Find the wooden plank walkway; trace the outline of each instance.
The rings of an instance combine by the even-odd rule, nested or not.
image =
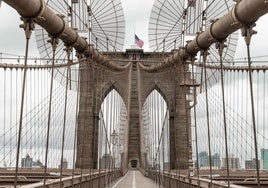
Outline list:
[[[112,188],[160,188],[158,187],[162,188],[163,187],[158,185],[150,179],[142,175],[143,174],[139,171],[129,170],[126,175],[118,180],[114,185],[110,186]]]

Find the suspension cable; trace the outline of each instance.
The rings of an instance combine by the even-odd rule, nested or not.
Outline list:
[[[60,172],[60,187],[62,187],[62,182],[63,166],[64,149],[65,139],[66,122],[67,103],[68,89],[68,81],[69,73],[68,68],[70,67],[67,67],[66,76],[65,91],[64,108],[64,116],[63,123],[62,140],[61,155]],[[72,47],[66,46],[66,51],[67,55],[68,63],[70,62],[71,48]]]
[[[197,128],[197,124],[196,107],[197,100],[196,97],[196,87],[193,87],[194,91],[193,90],[194,98],[194,106],[193,104],[194,110],[194,120],[195,136],[194,134],[195,138],[195,142],[196,152],[197,170],[197,179],[198,187],[200,187],[200,181],[199,164],[198,148],[198,144],[197,141],[198,143]],[[193,86],[195,84],[195,80],[194,65],[194,58],[193,56],[191,60],[192,66],[192,82]]]
[[[258,159],[258,150],[257,139],[257,135],[255,115],[254,99],[253,86],[252,74],[251,65],[252,62],[251,61],[250,48],[251,38],[253,34],[256,34],[256,31],[253,30],[253,27],[256,25],[254,24],[253,24],[249,26],[244,26],[244,28],[242,28],[242,36],[244,36],[245,41],[247,48],[248,70],[249,69],[248,73],[250,86],[251,103],[251,107],[253,130],[254,137],[255,155],[255,159],[257,175],[258,188],[260,188],[260,177]]]
[[[78,78],[77,89],[76,104],[76,113],[75,130],[74,139],[73,146],[74,150],[73,148],[73,160],[72,175],[72,187],[74,187],[74,180],[73,182],[74,178],[75,164],[75,155],[76,151],[75,153],[77,147],[76,146],[77,142],[77,138],[78,122],[79,103],[79,99],[80,83],[80,71],[78,71]]]
[[[50,130],[51,122],[51,118],[52,100],[53,87],[54,75],[54,69],[53,67],[55,63],[55,54],[58,42],[58,39],[51,37],[52,38],[48,41],[51,43],[53,52],[52,63],[51,75],[50,84],[50,91],[49,104],[47,128],[46,143],[45,161],[44,179],[43,185],[44,187],[46,183],[47,169],[48,159],[49,141]]]
[[[16,161],[16,165],[15,178],[14,187],[16,188],[17,187],[18,179],[19,158],[20,152],[21,141],[22,127],[23,116],[24,102],[24,98],[26,85],[27,67],[28,54],[29,46],[29,42],[31,35],[32,31],[34,28],[34,23],[32,19],[30,19],[22,18],[22,19],[24,23],[19,27],[21,27],[25,30],[26,42],[25,56],[24,63],[24,68],[23,83],[21,96],[21,100],[20,119],[19,124],[18,141],[17,146]]]
[[[207,76],[207,70],[205,65],[204,69],[205,79],[205,88],[206,104],[206,113],[207,127],[208,141],[209,157],[209,162],[210,170],[209,168],[210,174],[210,187],[212,187],[212,166],[211,149],[210,132],[210,122],[209,122],[210,120],[209,116],[208,95]],[[203,64],[206,64],[206,62],[208,54],[208,49],[204,51],[202,51],[203,59]]]
[[[4,131],[3,135],[4,139],[4,149],[3,153],[4,151],[3,156],[4,154],[3,159],[4,163],[4,167],[6,167],[6,69],[4,69],[4,102],[3,100],[4,108]]]
[[[216,42],[216,48],[218,48],[218,51],[220,59],[220,63],[221,69],[220,68],[221,79],[221,83],[222,101],[223,115],[224,129],[225,147],[226,159],[227,175],[228,187],[230,187],[230,181],[229,164],[228,144],[227,131],[226,115],[225,102],[225,98],[224,81],[223,64],[223,50],[226,46],[225,47],[224,41],[222,42]]]

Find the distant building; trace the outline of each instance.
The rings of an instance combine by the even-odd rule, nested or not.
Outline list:
[[[68,163],[66,159],[64,157],[62,164],[62,169],[67,169],[68,167]],[[59,168],[61,168],[61,165],[59,165]]]
[[[33,163],[33,158],[30,157],[28,153],[25,158],[22,158],[21,163],[21,167],[24,168],[31,168],[33,166],[34,162]]]
[[[268,169],[268,149],[261,149],[261,169]]]
[[[37,161],[34,162],[33,166],[38,167],[43,167],[43,164],[42,163],[38,158]]]
[[[206,151],[202,151],[204,152],[199,153],[198,157],[199,161],[199,167],[202,168],[206,168],[210,166],[209,156],[207,152]],[[221,167],[221,161],[220,157],[218,153],[214,154],[211,158],[211,164],[213,169],[220,169]],[[197,166],[196,161],[195,162],[195,166]]]
[[[248,169],[256,169],[257,168],[256,163],[256,159],[251,159],[253,160],[246,160],[245,163],[245,168]],[[258,160],[258,164],[260,165],[260,160]]]
[[[199,167],[209,167],[209,159],[208,155],[206,151],[202,151],[204,152],[200,152],[198,155],[199,159]]]
[[[217,153],[213,155],[211,159],[212,165],[213,168],[216,169],[220,169],[221,167],[221,162],[220,155]]]
[[[235,158],[234,155],[230,155],[228,159],[230,160],[228,160],[229,162],[229,169],[239,169],[240,167],[239,158]],[[223,158],[222,161],[222,168],[227,168],[226,158]]]

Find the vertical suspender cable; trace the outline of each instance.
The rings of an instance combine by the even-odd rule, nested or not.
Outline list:
[[[154,92],[154,90],[152,93],[152,124],[154,128],[154,153],[155,157],[154,160],[156,173],[155,174],[156,182],[158,185],[158,178],[157,174],[158,170],[157,161],[157,144],[156,146],[157,142],[157,128],[155,120],[155,111],[156,107],[155,106]]]
[[[163,179],[163,186],[165,186],[165,180],[164,175],[165,165],[164,167],[165,163],[165,133],[166,123],[166,119],[164,113],[164,106],[162,98],[160,95],[159,93],[160,106],[161,112],[162,121],[161,120],[163,128],[162,129],[163,133],[162,131],[162,161],[163,165],[162,163],[163,167],[162,171]]]
[[[32,135],[32,131],[34,127],[31,127],[30,125],[29,129],[30,130],[26,132],[28,133],[29,131],[30,135],[30,148],[29,150],[31,153],[32,156],[32,139],[33,139]],[[32,79],[33,81],[32,76],[32,72],[33,72],[30,68],[30,76],[29,74],[30,78],[30,84],[29,82],[30,86],[29,84],[30,92],[31,92],[32,85]],[[32,101],[33,100],[29,100],[29,102],[30,110],[32,107]],[[32,118],[32,113],[29,114],[30,118],[29,116],[30,122]],[[29,92],[30,97],[29,95],[27,98],[29,97],[31,99],[31,93],[30,94]],[[16,103],[17,105],[17,101],[16,99]]]
[[[12,118],[13,100],[12,102],[13,94],[12,90],[13,86],[12,70],[13,70],[12,68],[8,69],[10,70],[10,89],[9,87],[10,91],[10,108],[9,115],[10,121],[9,119],[10,125],[10,134],[9,132],[10,138],[9,137],[10,143],[10,167],[12,167],[12,149],[13,141],[13,137],[12,132],[13,134],[12,127],[12,122],[13,116]],[[16,128],[17,130],[17,127]]]
[[[73,148],[74,146],[73,153],[73,158],[72,175],[72,187],[74,187],[74,181],[75,165],[75,152],[77,148],[76,146],[77,142],[77,138],[78,116],[79,112],[78,114],[79,108],[78,110],[79,103],[79,99],[80,83],[80,69],[78,69],[77,72],[78,72],[77,79],[78,79],[77,84],[77,88],[76,105],[76,111],[75,130],[74,137]],[[70,21],[71,27],[72,29],[74,24],[73,9],[73,2],[72,5],[69,6],[70,16]],[[71,86],[71,78],[70,80],[70,88]],[[72,55],[72,61],[73,59],[73,53]]]
[[[5,169],[6,167],[6,68],[4,68],[4,103],[3,101],[4,105],[4,136],[3,134],[4,138],[4,144],[3,159]]]
[[[156,112],[157,107],[156,104],[155,93],[153,90],[153,102],[154,106],[153,111],[153,120],[155,128],[155,132],[156,136],[155,141],[155,147],[156,159],[155,157],[156,162],[155,160],[156,166],[156,172],[157,184],[159,183],[159,179],[158,172],[159,174],[158,161],[158,156],[159,158],[158,151],[159,151],[158,148],[158,139],[159,141],[158,133],[159,131],[158,126],[158,122],[156,120],[156,115],[157,117]]]
[[[236,95],[236,99],[235,97],[237,111],[236,115],[233,117],[236,124],[239,125],[240,125],[238,119],[239,109],[238,111],[240,103],[239,104],[239,99],[240,85],[242,84],[238,84],[237,87],[238,88],[236,92],[237,92]],[[239,158],[239,156],[242,151],[239,152],[239,146],[237,146],[237,158]],[[240,74],[239,73],[241,72],[237,71],[236,70],[236,74],[235,77],[239,79]],[[239,132],[241,132],[240,128],[237,129],[237,139],[239,139]],[[242,145],[242,143],[239,144]]]
[[[31,19],[24,19],[23,17],[24,24],[20,26],[24,27],[26,39],[26,45],[25,54],[24,65],[23,69],[24,69],[22,88],[21,99],[20,118],[19,125],[18,139],[17,144],[16,163],[15,179],[14,186],[15,188],[17,187],[18,179],[18,170],[20,150],[21,143],[22,127],[23,116],[24,102],[25,88],[26,84],[27,68],[28,55],[29,43],[30,38],[34,25]]]
[[[158,141],[159,155],[159,178],[160,182],[159,180],[159,184],[160,186],[162,182],[163,184],[161,177],[162,179],[161,169],[162,171],[161,164],[162,152],[162,148],[161,144],[162,140],[161,136],[162,132],[162,124],[163,126],[161,115],[161,111],[157,110],[159,111],[156,111],[157,115],[156,116],[156,120],[158,124],[158,139],[159,137]],[[157,105],[157,109],[161,109],[160,108],[159,93],[155,92],[156,96]]]
[[[99,136],[100,134],[99,120],[98,111],[98,96],[99,92],[98,87],[100,85],[99,81],[100,82],[99,78],[100,74],[100,72],[98,68],[97,67],[96,74],[96,87],[95,104],[95,110],[94,112],[95,124],[98,134],[96,134],[97,138],[97,142],[94,138],[94,147],[96,143],[98,147],[95,148],[98,149],[97,154],[97,160],[99,160],[100,147],[102,144],[102,143]],[[98,188],[100,188],[100,172],[98,168],[98,162],[96,162],[96,169],[98,169],[98,171],[97,171],[99,176],[98,181]]]
[[[39,100],[38,96],[40,96],[35,93],[37,93],[39,89],[36,83],[38,78],[36,75],[37,71],[39,71],[39,69],[36,69],[33,73],[33,77],[35,78],[34,81],[34,86],[32,87],[36,88],[34,90],[34,106],[36,107],[37,111],[37,117],[40,118],[40,112],[38,108],[39,105],[36,104],[39,104]],[[37,134],[34,134],[34,140],[33,147],[36,148],[40,146],[37,146],[37,138],[38,138]],[[36,124],[39,122],[36,122],[35,125],[35,130],[32,132],[38,133],[39,136],[39,133],[37,129],[39,125]],[[35,158],[40,159],[37,157],[37,153],[35,153]]]
[[[102,129],[101,122],[99,116],[99,111],[97,110],[101,109],[101,102],[99,108],[98,107],[98,97],[96,97],[96,110],[95,114],[97,117],[97,121],[96,119],[97,123],[95,124],[99,127],[97,127],[98,131],[98,141],[97,139],[98,147],[98,177],[99,175],[98,182],[98,188],[101,188],[101,167],[100,165],[102,153],[102,146],[103,142],[102,135],[101,135],[103,130]],[[101,69],[98,69],[97,76],[97,82],[98,84],[96,85],[101,85]],[[101,89],[99,92],[98,88],[96,91],[99,94],[100,91],[101,93]],[[100,96],[102,96],[101,94],[100,92]],[[100,75],[100,79],[99,77]]]
[[[112,182],[112,160],[113,162],[112,155],[112,139],[111,134],[113,130],[112,129],[113,118],[112,111],[112,92],[111,92],[107,95],[109,96],[108,99],[109,108],[108,109],[109,113],[107,113],[108,119],[109,117],[109,122],[108,127],[109,125],[109,131],[106,133],[109,135],[107,135],[109,139],[108,140],[108,147],[110,156],[109,161],[109,184],[113,183]]]
[[[75,130],[74,137],[73,148],[74,146],[73,153],[73,159],[72,176],[72,187],[74,187],[74,182],[75,160],[76,148],[77,140],[76,142],[77,138],[77,132],[78,122],[79,106],[79,99],[80,83],[80,71],[78,68],[77,72],[78,70],[77,80],[78,78],[77,84],[77,88],[76,105],[76,113]]]
[[[246,27],[242,30],[243,32],[242,34],[245,38],[245,40],[247,48],[248,69],[248,73],[250,85],[251,104],[251,108],[253,129],[254,140],[255,154],[255,160],[257,175],[258,188],[260,188],[260,175],[259,171],[258,154],[258,149],[257,136],[257,132],[255,116],[254,100],[253,85],[252,75],[251,62],[250,48],[251,36],[256,33],[253,29],[254,25],[250,26],[244,26]]]
[[[47,82],[43,81],[47,79],[47,73],[45,76],[45,71],[43,68],[41,71],[41,78],[42,78],[44,79],[40,79],[41,93],[41,98],[43,99],[45,98],[45,94],[47,94],[47,85],[45,83]],[[38,129],[42,131],[43,137],[41,144],[42,144],[42,156],[45,156],[45,129],[41,129],[41,125]],[[44,113],[42,113],[42,119],[46,120],[44,119],[46,118],[45,116],[45,108],[43,111]],[[44,128],[46,125],[45,125],[46,123],[44,120],[42,126],[43,124]],[[45,104],[44,105],[45,107]]]
[[[105,155],[109,156],[110,155],[107,155],[107,151],[108,153],[110,149],[108,148],[110,144],[109,145],[110,139],[109,135],[108,135],[110,131],[109,127],[106,127],[110,125],[110,119],[108,119],[109,117],[109,112],[110,112],[109,110],[110,106],[109,95],[107,95],[105,99],[105,104],[106,102],[105,108],[106,106],[105,120],[104,118],[102,119],[107,121],[106,122],[104,126],[105,126],[105,135],[106,139],[104,140],[106,140]],[[106,182],[108,186],[109,184],[109,178],[110,162],[110,156],[109,159],[109,164],[107,167],[107,157],[105,157],[105,166],[107,182]]]
[[[202,52],[203,54],[203,62],[205,78],[205,90],[206,106],[206,110],[207,126],[208,141],[209,157],[209,162],[210,170],[209,168],[210,174],[210,187],[212,187],[212,166],[211,153],[211,149],[210,132],[210,124],[209,120],[210,122],[209,114],[208,93],[207,78],[208,80],[207,76],[206,61],[208,53],[208,50]]]
[[[49,99],[48,116],[47,128],[46,141],[46,145],[45,158],[45,162],[44,179],[43,186],[45,186],[46,182],[47,169],[48,159],[49,140],[50,131],[51,117],[52,97],[53,90],[54,72],[55,55],[57,44],[57,40],[55,38],[51,37],[51,42],[53,51],[52,64],[51,72],[50,83],[50,95]]]
[[[15,114],[16,118],[16,125],[18,121],[18,113],[17,115],[18,111],[18,102],[17,98],[18,94],[18,90],[17,87],[18,89],[18,84],[17,80],[18,76],[18,72],[16,68],[16,84],[15,82],[16,88],[16,116]],[[17,125],[16,128],[16,135],[18,135]],[[26,97],[27,99],[27,96]]]
[[[157,171],[157,181],[160,186],[160,181],[158,173],[159,173],[160,169],[159,165],[160,165],[158,161],[159,159],[159,153],[158,155],[159,149],[159,143],[158,145],[159,139],[159,125],[156,119],[157,115],[156,113],[157,113],[156,111],[157,107],[157,103],[155,95],[155,91],[154,90],[153,95],[154,108],[153,110],[154,114],[153,118],[155,126],[156,132],[156,142],[155,140],[156,144],[155,142],[156,146],[156,159],[157,169],[156,167]]]
[[[263,115],[262,113],[263,117],[263,121],[262,119],[263,127],[263,148],[262,152],[263,150],[262,154],[264,158],[265,141],[266,136],[265,132],[265,128],[266,122],[265,123],[266,117],[265,118],[266,110],[265,106],[266,102],[266,97],[264,97],[263,108]],[[266,96],[266,86],[265,88],[266,82],[265,83],[266,79],[266,78],[265,74],[266,76],[265,72],[266,73],[264,69],[263,74],[263,96]],[[265,168],[267,164],[266,165],[264,159],[263,161],[263,168]]]
[[[113,112],[112,116],[113,114],[113,130],[116,130],[116,115],[117,117],[116,110],[116,93],[114,89],[113,92],[113,101],[112,99],[113,103],[113,109],[114,107]],[[112,150],[113,154],[113,180],[111,181],[114,181],[115,177],[115,158],[116,160],[115,155],[116,155],[115,152],[116,145],[116,141],[114,140],[114,143],[112,144],[113,146],[113,152]],[[117,139],[116,138],[116,135],[115,137],[113,139]]]
[[[244,112],[243,114],[244,110],[244,105],[242,101],[241,100],[243,100],[242,97],[241,97],[240,101],[242,102],[240,103],[241,105],[241,110],[242,108],[241,113],[243,116]],[[242,82],[241,91],[239,92],[244,91],[244,86],[243,81]],[[241,75],[242,80],[243,80],[245,80],[243,78],[244,74],[242,70]],[[241,118],[240,124],[243,125],[243,121],[241,117],[240,120]],[[241,152],[241,157],[240,157],[242,160],[243,156],[243,152]],[[243,147],[241,143],[241,149],[240,147],[241,151],[243,151]],[[241,133],[241,141],[243,139],[243,135]],[[243,95],[239,95],[241,96]]]
[[[197,169],[197,173],[198,187],[200,187],[199,165],[198,147],[198,142],[197,129],[197,125],[196,110],[196,105],[197,101],[196,96],[196,87],[193,87],[194,91],[193,90],[194,98],[194,120],[195,136],[194,134],[195,138],[195,142],[196,152]],[[194,65],[193,66],[194,61],[194,57],[192,60],[192,73],[193,85],[195,84],[194,82],[195,80]]]
[[[65,91],[64,108],[64,114],[63,125],[62,138],[61,155],[60,172],[60,187],[62,187],[62,180],[63,162],[64,152],[65,136],[66,122],[67,104],[68,88],[68,84],[69,70],[68,72],[69,67],[69,65],[66,69],[66,80]],[[67,48],[68,63],[70,60],[70,49],[68,49],[70,47],[67,47]]]
[[[230,181],[229,164],[228,143],[227,128],[226,115],[225,98],[224,81],[223,64],[223,55],[222,57],[224,46],[225,48],[224,42],[219,42],[216,44],[218,49],[220,60],[220,65],[221,83],[222,101],[223,114],[224,130],[225,148],[226,159],[227,175],[228,187],[230,187]]]

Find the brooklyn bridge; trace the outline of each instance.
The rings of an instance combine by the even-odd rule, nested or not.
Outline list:
[[[142,8],[134,9],[133,2],[114,0],[0,0],[0,88],[0,187],[72,187],[95,188],[146,188],[157,187],[166,188],[203,187],[216,188],[268,187],[268,119],[267,115],[268,99],[268,79],[266,75],[268,54],[266,13],[268,13],[268,0],[153,0],[147,25],[148,37],[139,32],[139,25],[129,37],[128,24],[143,17]],[[132,9],[136,13],[129,17],[124,17]],[[20,35],[14,34],[13,27],[19,28]],[[139,6],[144,6],[150,1],[144,1]]]

